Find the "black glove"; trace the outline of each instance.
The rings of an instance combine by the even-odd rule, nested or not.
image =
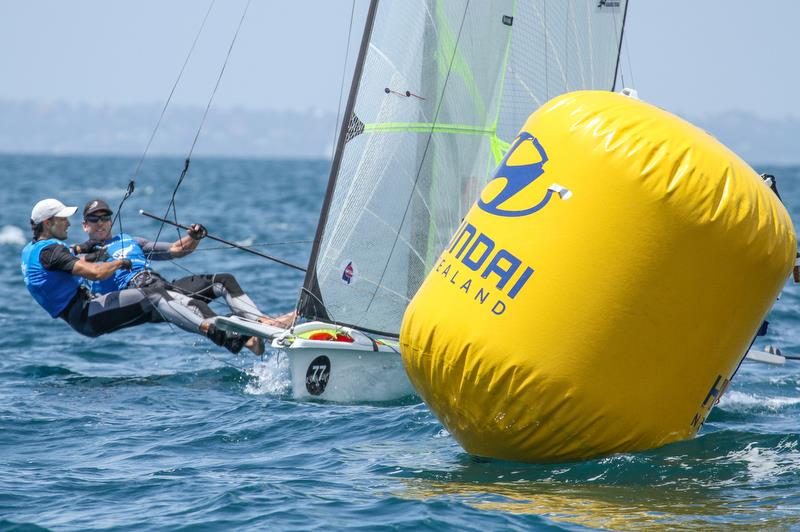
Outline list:
[[[194,240],[200,240],[207,236],[208,232],[206,228],[201,224],[192,224],[188,231],[188,235]]]
[[[108,259],[109,257],[106,247],[98,247],[95,251],[85,254],[84,259],[89,262],[102,262]]]
[[[120,259],[121,264],[120,269],[124,269],[128,270],[132,269],[132,264],[131,260],[127,258],[122,258],[124,259]]]
[[[103,245],[103,242],[99,240],[90,239],[86,241],[79,244],[74,244],[70,249],[76,254],[85,254],[90,253],[96,250],[96,248]]]

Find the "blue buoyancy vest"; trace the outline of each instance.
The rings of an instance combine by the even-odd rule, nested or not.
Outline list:
[[[75,295],[81,282],[81,278],[60,270],[46,270],[40,261],[40,254],[43,248],[52,244],[65,245],[59,240],[53,238],[29,243],[24,247],[21,256],[21,268],[26,286],[33,297],[53,318],[57,317],[66,307]]]
[[[120,269],[114,272],[113,276],[101,281],[94,281],[92,284],[92,292],[102,294],[125,289],[133,278],[142,271],[150,269],[150,264],[143,250],[130,234],[121,233],[120,234],[105,242],[106,249],[109,256],[107,261],[117,260],[125,258],[129,259],[133,267],[129,270]]]

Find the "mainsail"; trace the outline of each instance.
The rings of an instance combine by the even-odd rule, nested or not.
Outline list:
[[[415,0],[372,0],[319,224],[299,305],[302,317],[327,320],[396,337],[404,310],[481,189],[529,114],[555,95],[577,89],[614,89],[627,0],[536,0],[524,1]]]

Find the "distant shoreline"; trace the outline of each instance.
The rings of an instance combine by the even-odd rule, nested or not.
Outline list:
[[[125,105],[26,102],[0,99],[0,153],[11,154],[140,157],[162,110],[155,104]],[[212,108],[195,149],[195,157],[249,159],[331,160],[334,135],[337,129],[335,112],[317,109],[302,111],[255,110],[240,108]],[[683,117],[714,136],[753,166],[791,166],[800,164],[800,117],[766,118],[741,110],[696,117]],[[148,157],[183,157],[187,153],[204,109],[192,106],[175,106],[166,113],[148,153]]]
[[[62,153],[31,151],[7,151],[0,149],[0,158],[25,157],[40,158],[93,158],[126,159],[137,160],[142,153],[100,153],[84,152]],[[237,155],[205,153],[200,153],[192,155],[192,160],[209,160],[258,161],[281,161],[294,162],[292,161],[330,163],[331,158],[325,157],[281,156]],[[158,153],[156,154],[147,154],[147,160],[161,160],[184,159],[185,154],[173,153]]]

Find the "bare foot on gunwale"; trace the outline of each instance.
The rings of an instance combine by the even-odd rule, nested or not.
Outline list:
[[[286,329],[290,327],[294,321],[296,317],[296,311],[292,311],[285,314],[274,318],[263,316],[258,318],[258,321],[263,324]]]

